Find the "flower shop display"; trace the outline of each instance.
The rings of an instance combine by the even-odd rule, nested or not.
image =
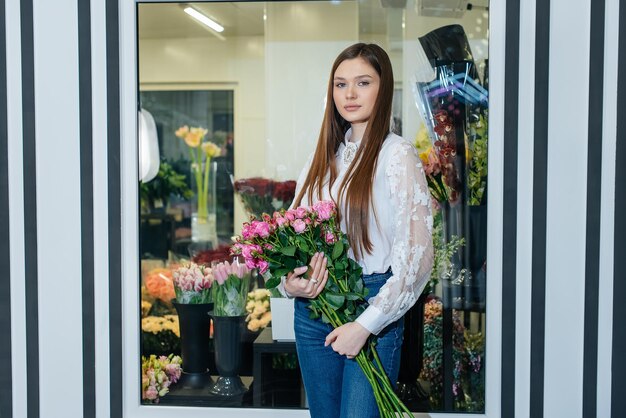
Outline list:
[[[452,391],[454,398],[454,409],[459,411],[476,412],[484,410],[484,336],[479,332],[471,332],[464,327],[458,311],[453,311],[452,354],[453,368]],[[425,304],[424,319],[424,349],[423,368],[420,378],[430,383],[430,403],[433,410],[443,410],[442,398],[444,381],[443,376],[443,304],[438,298],[432,298]]]
[[[419,38],[421,50],[431,65],[429,76],[418,77],[414,87],[415,101],[424,123],[424,128],[419,134],[416,142],[427,177],[431,194],[436,201],[443,220],[442,237],[446,243],[452,243],[454,239],[464,239],[466,245],[457,247],[457,251],[451,255],[451,263],[454,267],[451,280],[444,281],[443,302],[449,308],[484,310],[486,289],[484,266],[486,262],[487,188],[488,108],[489,93],[481,81],[467,37],[461,25],[448,25],[436,29]]]
[[[169,391],[170,387],[180,379],[181,375],[181,367],[182,359],[178,356],[171,355],[167,356],[159,356],[151,355],[147,357],[142,356],[142,403],[154,404],[159,403],[160,398],[166,395]]]
[[[219,376],[214,385],[210,388],[210,392],[216,395],[231,397],[243,395],[248,390],[238,375],[241,364],[241,339],[246,316],[246,303],[250,284],[251,270],[244,264],[240,264],[236,257],[232,264],[227,261],[213,265],[212,270],[214,278],[213,296],[214,300],[214,308],[211,314],[214,326],[215,361]]]
[[[361,276],[362,270],[358,263],[346,255],[349,248],[347,237],[341,231],[336,219],[337,213],[333,202],[323,201],[315,204],[310,208],[304,207],[286,211],[274,212],[273,215],[263,214],[261,220],[253,220],[243,226],[241,237],[238,237],[232,249],[233,253],[244,256],[246,264],[251,268],[258,268],[261,274],[269,272],[270,277],[266,284],[266,288],[275,288],[280,282],[281,278],[298,266],[306,266],[315,252],[322,252],[327,255],[329,278],[325,288],[319,296],[310,301],[311,317],[318,318],[336,328],[348,322],[354,321],[366,308],[367,289],[364,285]],[[382,417],[394,417],[398,413],[412,414],[396,395],[376,352],[376,337],[371,337],[355,359],[365,374],[372,387]]]
[[[180,331],[178,315],[166,315],[162,316],[147,316],[141,319],[141,324],[142,336],[141,340],[142,344],[142,354],[147,355],[154,354],[159,355],[163,355],[171,353],[180,354]]]
[[[144,281],[146,289],[151,296],[165,302],[169,303],[172,299],[176,297],[174,287],[172,271],[168,268],[156,268],[146,273]]]
[[[197,264],[210,265],[214,261],[218,262],[225,261],[231,258],[230,253],[230,245],[221,245],[216,248],[212,249],[201,250],[192,255],[191,261]]]
[[[288,208],[293,200],[295,195],[296,182],[292,180],[284,181],[276,181],[269,179],[257,177],[253,178],[241,179],[234,182],[234,186],[235,190],[240,197],[245,208],[249,215],[260,218],[263,213],[272,213],[275,211]]]
[[[191,262],[188,266],[183,266],[176,269],[173,274],[175,293],[177,304],[205,304],[211,302],[211,288],[213,281],[213,277],[210,268],[200,265]]]
[[[246,311],[248,315],[246,319],[248,331],[257,332],[268,326],[272,318],[272,314],[270,310],[270,291],[266,289],[261,288],[247,293]]]
[[[214,264],[212,268],[212,273],[215,283],[213,289],[214,311],[214,316],[242,316],[246,314],[246,304],[248,292],[250,284],[251,270],[244,264],[240,264],[236,257],[232,264],[228,261]]]
[[[209,187],[215,179],[210,177],[210,173],[211,159],[220,155],[221,149],[212,141],[203,141],[209,130],[199,127],[189,127],[185,125],[176,130],[175,135],[183,140],[189,148],[189,152],[191,160],[191,171],[195,181],[197,202],[197,211],[192,216],[192,241],[197,242],[211,241],[213,245],[217,245],[216,221],[215,216],[215,187]]]
[[[194,263],[184,265],[174,270],[173,275],[176,300],[172,302],[178,313],[179,318],[182,358],[184,362],[183,373],[179,387],[187,389],[207,388],[212,382],[208,369],[209,365],[209,355],[210,321],[209,312],[212,308],[211,297],[211,288],[213,284],[211,269]]]
[[[188,199],[192,197],[193,193],[187,185],[186,176],[177,172],[167,160],[161,159],[158,173],[156,177],[148,182],[142,182],[140,185],[140,190],[141,208],[144,213],[149,213],[153,211],[166,208],[172,195]]]

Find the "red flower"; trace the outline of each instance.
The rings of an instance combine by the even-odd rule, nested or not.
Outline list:
[[[286,202],[288,201],[292,201],[295,195],[296,181],[290,180],[282,182],[274,182],[273,197],[280,201]]]

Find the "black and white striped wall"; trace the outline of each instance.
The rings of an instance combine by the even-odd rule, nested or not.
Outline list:
[[[162,417],[241,416],[276,417],[307,416],[305,411],[224,410],[151,408],[139,406],[137,208],[135,1],[131,0],[0,0],[0,366],[0,417]],[[490,14],[490,188],[488,244],[487,417],[626,417],[626,302],[626,47],[626,0],[492,0]]]

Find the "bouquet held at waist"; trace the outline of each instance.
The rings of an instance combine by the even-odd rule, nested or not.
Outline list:
[[[275,288],[281,282],[281,278],[298,267],[306,266],[316,252],[323,252],[327,259],[328,280],[324,289],[317,298],[311,299],[309,306],[311,318],[318,318],[336,328],[355,320],[367,307],[366,299],[368,291],[362,280],[362,269],[356,261],[348,257],[349,245],[347,237],[339,228],[336,206],[333,201],[321,201],[309,208],[303,206],[291,210],[275,212],[271,215],[264,213],[261,218],[244,223],[241,236],[237,238],[230,251],[236,255],[243,255],[246,265],[250,268],[257,268],[260,273],[270,277],[265,284],[268,289]],[[375,398],[382,418],[395,417],[397,413],[411,413],[394,392],[392,385],[384,370],[376,350],[376,336],[371,336],[367,343],[355,358],[373,388]]]

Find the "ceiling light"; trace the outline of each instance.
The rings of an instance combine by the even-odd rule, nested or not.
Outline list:
[[[184,12],[205,25],[217,32],[224,32],[224,27],[219,24],[205,15],[201,13],[195,9],[189,6],[184,8]]]

